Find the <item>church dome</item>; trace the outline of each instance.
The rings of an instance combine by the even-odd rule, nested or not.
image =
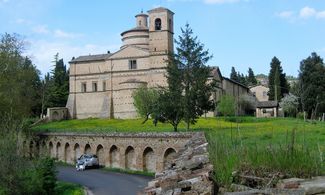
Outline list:
[[[123,45],[122,45],[121,49],[126,47],[127,46],[131,45],[136,46],[147,49],[149,48],[149,30],[147,21],[148,15],[141,13],[137,15],[136,16],[136,27],[121,33]]]

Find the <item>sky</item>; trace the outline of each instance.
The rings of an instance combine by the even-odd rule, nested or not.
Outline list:
[[[280,59],[284,72],[288,75],[298,76],[300,61],[306,58],[313,52],[317,52],[321,57],[325,58],[325,0],[117,0],[95,0],[91,1],[81,0],[0,0],[0,34],[9,33],[17,33],[25,40],[26,44],[25,54],[31,57],[33,62],[43,75],[53,69],[53,59],[57,52],[67,65],[72,57],[91,54],[98,54],[117,51],[121,45],[120,33],[136,26],[134,16],[143,10],[145,12],[156,7],[163,6],[174,12],[174,23],[175,33],[174,38],[178,39],[182,27],[189,23],[194,33],[214,57],[207,64],[211,66],[219,66],[223,75],[228,77],[232,66],[242,73],[247,74],[248,67],[252,68],[256,74],[261,73],[268,74],[271,60],[275,56]]]

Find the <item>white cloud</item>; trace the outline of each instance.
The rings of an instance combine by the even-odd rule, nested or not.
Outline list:
[[[284,11],[274,14],[278,17],[286,19],[292,18],[294,16],[294,12],[292,11]]]
[[[77,57],[81,55],[96,54],[106,53],[109,50],[113,52],[119,49],[120,45],[102,45],[90,44],[80,45],[76,46],[70,43],[64,42],[52,41],[54,42],[43,40],[38,40],[34,41],[30,40],[31,44],[30,43],[31,47],[26,55],[30,56],[37,67],[43,75],[50,71],[54,67],[52,62],[56,53],[59,53],[59,57],[64,59],[66,65],[73,57]]]
[[[299,16],[302,18],[309,18],[315,16],[317,13],[317,11],[313,8],[307,6],[303,8],[302,8],[299,13]]]
[[[46,25],[39,25],[32,28],[33,33],[34,32],[40,34],[49,34],[50,32],[50,31],[47,27]]]
[[[325,19],[325,10],[323,11],[321,11],[316,14],[316,18],[321,19]]]
[[[54,36],[58,38],[75,38],[83,36],[81,35],[83,34],[72,33],[66,32],[60,29],[58,29],[54,31]]]
[[[308,19],[312,18],[321,19],[325,19],[325,10],[323,10],[319,11],[314,8],[308,6],[304,6],[306,7],[301,8],[297,13],[296,15],[294,11],[284,11],[275,13],[276,16],[280,18],[287,19],[288,19],[291,21],[296,21],[299,19]]]

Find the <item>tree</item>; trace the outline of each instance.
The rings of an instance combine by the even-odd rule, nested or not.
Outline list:
[[[281,63],[278,58],[274,57],[273,58],[270,64],[269,81],[269,89],[270,89],[268,94],[270,100],[277,100],[279,101],[284,95],[289,93],[289,90],[290,88],[286,78],[286,74],[282,72],[284,71],[283,70],[281,66]],[[277,81],[274,80],[278,79],[277,80]],[[277,92],[277,96],[276,94]]]
[[[198,37],[193,37],[193,32],[189,25],[190,24],[186,24],[185,29],[181,29],[182,34],[176,42],[177,45],[176,50],[177,51],[175,55],[176,61],[182,71],[182,76],[184,88],[184,100],[183,104],[184,116],[184,120],[187,125],[188,130],[191,124],[195,124],[197,118],[203,114],[207,109],[206,105],[203,107],[202,101],[199,101],[199,99],[204,99],[210,101],[212,101],[208,99],[211,97],[213,88],[211,84],[207,82],[210,75],[210,67],[206,66],[206,63],[213,57],[209,54],[208,50],[204,50],[204,45],[198,41]],[[209,109],[213,109],[214,105],[211,103]]]
[[[158,101],[159,94],[157,90],[153,88],[147,88],[147,86],[143,85],[143,86],[137,89],[133,94],[135,108],[136,108],[139,115],[146,119],[142,122],[145,123],[153,113],[155,113],[156,105],[156,104]]]
[[[44,96],[43,98],[44,104],[43,109],[47,108],[48,107],[65,107],[68,98],[69,92],[69,73],[66,68],[64,64],[63,59],[59,59],[58,53],[54,56],[54,60],[55,66],[51,73],[52,74],[47,74],[47,76],[43,82],[43,87],[45,91],[43,92]]]
[[[257,80],[252,69],[250,68],[249,67],[248,72],[247,81],[248,85],[253,86],[257,84]]]
[[[301,61],[300,66],[299,77],[299,81],[301,89],[300,97],[302,105],[302,109],[307,112],[308,116],[312,119],[315,119],[318,113],[325,111],[320,109],[324,107],[325,101],[325,69],[323,59],[315,53],[312,53],[309,57]]]
[[[230,79],[235,81],[239,82],[239,79],[236,71],[234,67],[232,67],[231,70]]]
[[[220,99],[220,101],[218,105],[218,111],[224,115],[225,116],[231,116],[235,114],[236,108],[236,102],[233,96],[227,95],[223,95]]]
[[[286,116],[288,116],[295,117],[298,112],[298,108],[299,104],[298,97],[292,94],[286,94],[282,99],[280,103],[280,106],[283,110]]]

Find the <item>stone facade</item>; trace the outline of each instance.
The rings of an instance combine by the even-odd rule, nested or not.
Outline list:
[[[29,156],[47,155],[67,163],[74,164],[76,160],[81,154],[88,153],[96,154],[98,157],[101,165],[109,167],[154,172],[162,172],[167,165],[173,158],[174,155],[181,150],[184,146],[196,133],[121,133],[99,134],[92,133],[88,134],[66,133],[42,133],[44,134],[39,134],[32,140],[24,140],[21,145],[24,155]]]
[[[262,85],[257,85],[259,86],[255,86],[250,88],[250,92],[255,96],[258,101],[267,101],[269,100],[268,91],[269,93],[269,88]]]
[[[137,114],[133,104],[132,92],[142,85],[146,85],[149,87],[166,86],[165,72],[166,64],[169,54],[173,52],[173,12],[164,8],[158,8],[148,11],[148,15],[143,13],[136,15],[136,27],[121,33],[123,44],[121,48],[118,52],[97,55],[81,56],[70,61],[70,91],[67,106],[71,118],[76,118],[80,119],[93,117],[100,118],[135,118]]]

